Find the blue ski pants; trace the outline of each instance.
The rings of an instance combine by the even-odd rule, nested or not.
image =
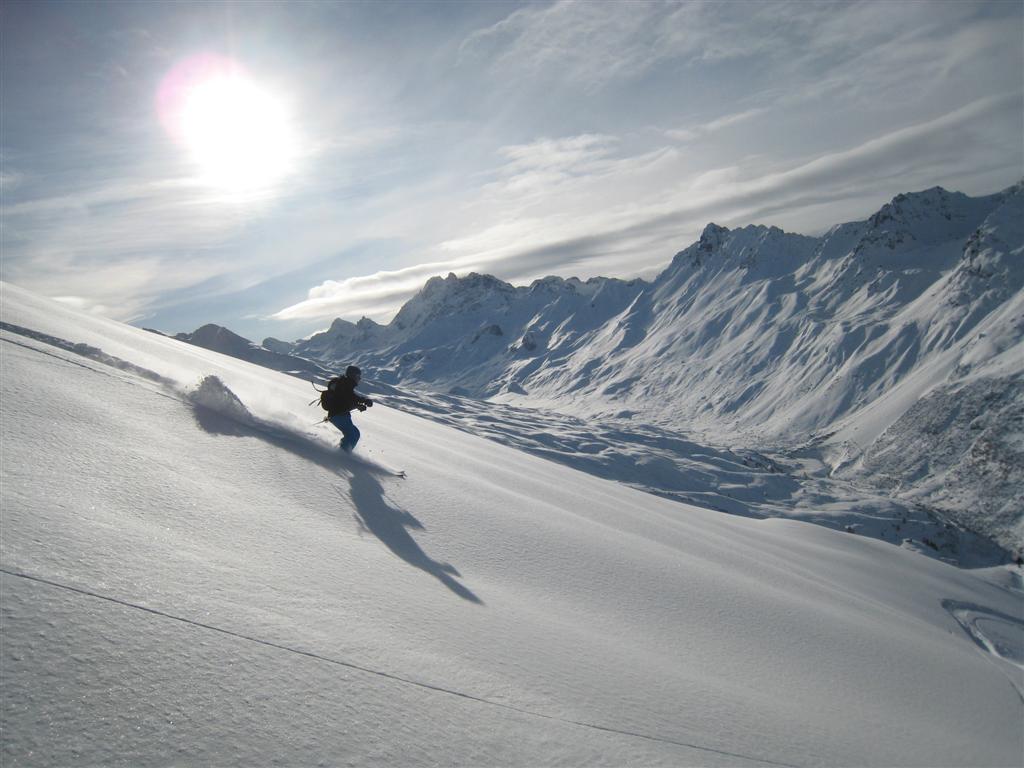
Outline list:
[[[337,414],[329,419],[332,424],[342,432],[343,436],[340,446],[342,450],[349,452],[353,451],[361,436],[360,432],[353,422],[350,413]]]

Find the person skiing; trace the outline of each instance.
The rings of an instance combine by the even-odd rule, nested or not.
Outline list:
[[[327,420],[342,432],[343,436],[340,445],[342,450],[351,453],[360,439],[361,433],[352,421],[351,412],[354,408],[362,412],[373,405],[373,401],[355,392],[355,387],[361,382],[361,369],[351,364],[343,376],[333,378],[328,384],[328,389],[332,394],[327,403],[328,407]]]

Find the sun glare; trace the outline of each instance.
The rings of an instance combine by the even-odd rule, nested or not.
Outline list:
[[[171,134],[185,149],[196,166],[198,178],[204,183],[229,194],[246,195],[270,190],[293,169],[296,158],[296,140],[289,116],[282,101],[260,86],[235,62],[226,58],[207,55],[187,60],[174,69],[164,81],[159,98],[161,118]]]

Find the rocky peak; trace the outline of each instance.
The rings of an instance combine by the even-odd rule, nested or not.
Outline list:
[[[238,348],[252,346],[251,342],[236,334],[225,327],[214,324],[206,324],[192,333],[180,333],[175,336],[176,339],[212,349]]]
[[[947,218],[951,216],[949,212],[949,193],[940,187],[936,187],[917,193],[900,193],[867,220],[871,228],[878,229],[906,223],[908,219],[914,219],[919,218],[931,211],[935,211]]]
[[[574,278],[567,280],[557,276],[548,276],[534,281],[529,287],[530,293],[543,292],[559,292],[568,288],[573,288],[580,282]]]
[[[873,246],[894,250],[968,237],[978,225],[1001,201],[1002,194],[972,199],[961,193],[950,192],[940,187],[934,187],[920,192],[899,194],[868,219],[866,230],[857,251]]]
[[[717,225],[710,222],[703,231],[698,241],[675,255],[668,269],[659,276],[658,281],[662,280],[667,276],[675,273],[686,266],[694,269],[700,269],[708,258],[715,250],[720,248],[729,232],[728,228]]]
[[[294,344],[271,337],[267,337],[262,342],[261,346],[270,351],[279,354],[292,354],[294,351]]]
[[[420,292],[421,296],[432,297],[441,294],[448,295],[467,292],[493,290],[506,291],[513,290],[512,286],[490,275],[472,272],[461,278],[451,271],[444,279],[439,276],[431,277]]]
[[[725,238],[730,232],[728,228],[717,225],[713,223],[709,223],[705,228],[697,244],[698,250],[703,253],[711,253],[722,244]]]
[[[429,280],[421,291],[404,305],[393,321],[394,326],[401,330],[409,329],[443,315],[453,315],[473,310],[496,299],[498,303],[504,303],[516,295],[516,290],[513,286],[492,276],[472,273],[460,278],[452,272],[446,278],[434,277]]]
[[[351,322],[337,317],[332,323],[327,332],[334,335],[350,332],[354,326]]]

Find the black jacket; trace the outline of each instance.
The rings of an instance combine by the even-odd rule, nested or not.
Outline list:
[[[328,385],[336,394],[332,408],[328,412],[328,419],[340,413],[348,413],[361,405],[366,406],[372,405],[372,401],[355,392],[355,382],[346,376],[342,376],[331,380]]]

